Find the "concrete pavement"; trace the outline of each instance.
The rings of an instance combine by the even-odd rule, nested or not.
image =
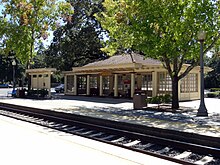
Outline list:
[[[0,128],[1,132],[0,149],[0,156],[1,154],[0,164],[9,165],[17,164],[18,165],[38,165],[42,164],[55,165],[61,165],[59,164],[68,165],[77,164],[86,165],[90,164],[103,165],[103,164],[108,165],[141,165],[148,164],[151,162],[158,164],[162,163],[165,165],[173,165],[177,163],[175,163],[160,159],[150,156],[125,149],[85,138],[68,134],[42,127],[32,124],[20,121],[2,116],[0,116]]]
[[[145,110],[133,110],[133,104],[132,100],[124,99],[103,98],[97,97],[73,96],[66,96],[62,94],[55,94],[52,99],[41,100],[27,99],[4,97],[0,97],[0,102],[2,102],[20,105],[33,107],[45,109],[51,109],[56,111],[60,111],[68,113],[73,113],[77,114],[103,118],[111,120],[128,122],[161,128],[195,133],[217,137],[220,137],[220,115],[218,106],[220,106],[220,99],[205,98],[205,103],[208,110],[209,116],[207,117],[196,117],[197,110],[199,106],[200,100],[181,102],[180,103],[181,110],[174,113],[169,111]],[[158,106],[156,105],[150,104],[149,106]]]

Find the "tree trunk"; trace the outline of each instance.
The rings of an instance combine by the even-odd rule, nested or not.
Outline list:
[[[175,110],[179,108],[179,104],[178,91],[178,77],[176,74],[172,79],[172,109]]]

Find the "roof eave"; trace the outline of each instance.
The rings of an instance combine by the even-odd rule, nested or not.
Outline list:
[[[74,67],[73,66],[72,71],[76,73],[79,72],[93,71],[97,71],[110,70],[125,69],[125,70],[130,69],[134,69],[141,68],[142,66],[142,64],[136,63],[128,63],[128,64],[112,65],[99,66],[95,66],[79,67]]]

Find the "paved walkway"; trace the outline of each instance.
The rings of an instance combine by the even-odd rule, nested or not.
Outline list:
[[[0,164],[5,165],[71,165],[75,164],[84,165],[92,164],[99,165],[113,165],[140,165],[149,164],[150,161],[155,164],[172,165],[178,164],[164,160],[151,156],[136,152],[119,147],[96,141],[78,136],[74,136],[67,133],[62,132],[53,130],[49,128],[40,127],[40,126],[6,117],[0,115],[0,126],[1,134],[0,147],[0,156],[1,154]]]
[[[200,100],[184,102],[180,102],[181,109],[175,113],[171,112],[152,110],[133,110],[133,105],[132,100],[124,99],[101,98],[78,96],[66,96],[62,95],[55,95],[53,99],[49,100],[40,100],[26,99],[14,98],[0,97],[0,102],[2,102],[20,105],[39,108],[46,109],[50,109],[63,112],[70,113],[93,116],[117,121],[121,121],[135,123],[149,126],[162,128],[167,129],[183,131],[188,132],[192,132],[211,136],[220,137],[220,109],[217,107],[220,106],[220,99],[216,99],[206,98],[205,103],[209,113],[208,117],[196,117],[197,110],[199,106]],[[151,104],[148,106],[157,106],[152,104]]]

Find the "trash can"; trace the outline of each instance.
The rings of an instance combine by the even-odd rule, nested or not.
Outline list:
[[[146,107],[147,105],[147,101],[146,103],[147,96],[145,92],[137,91],[139,92],[135,92],[133,98],[133,109],[142,109]]]

